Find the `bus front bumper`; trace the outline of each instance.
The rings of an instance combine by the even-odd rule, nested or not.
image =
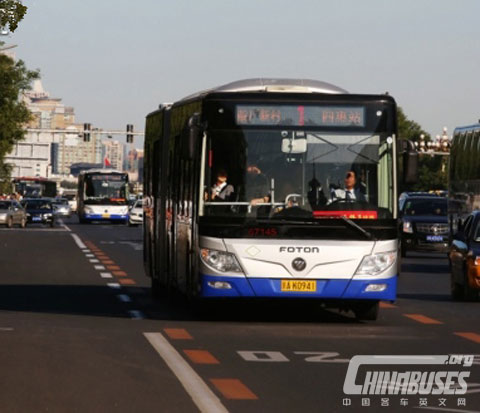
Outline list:
[[[128,219],[128,215],[124,214],[125,215],[117,214],[84,214],[84,219],[95,221],[96,220],[102,220],[121,221],[125,221]]]
[[[303,292],[282,291],[281,286],[281,279],[234,277],[222,276],[214,276],[203,274],[201,276],[201,289],[200,296],[205,298],[222,297],[247,297],[325,299],[368,300],[381,300],[392,301],[396,299],[397,277],[362,279],[317,279],[315,291]]]

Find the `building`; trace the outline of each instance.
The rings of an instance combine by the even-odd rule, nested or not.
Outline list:
[[[118,141],[114,140],[107,140],[102,142],[103,148],[103,161],[105,166],[108,166],[120,171],[124,169],[123,167],[124,157],[124,144]]]

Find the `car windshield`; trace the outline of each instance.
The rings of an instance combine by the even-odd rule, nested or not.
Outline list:
[[[51,210],[52,206],[51,202],[47,201],[37,200],[28,200],[30,201],[26,201],[26,209],[29,210],[40,209]]]
[[[427,216],[447,216],[447,199],[431,199],[410,199],[405,202],[404,215],[411,216],[416,216],[420,215]]]

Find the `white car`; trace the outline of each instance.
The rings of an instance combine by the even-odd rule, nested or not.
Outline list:
[[[143,200],[140,199],[135,202],[129,210],[129,215],[128,222],[130,226],[139,225],[143,224]]]

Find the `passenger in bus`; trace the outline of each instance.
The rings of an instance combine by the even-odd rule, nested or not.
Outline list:
[[[362,202],[367,202],[366,198],[362,191],[357,184],[357,175],[355,171],[349,170],[346,174],[344,181],[344,188],[331,189],[331,202],[340,201],[353,202],[357,201]]]
[[[257,165],[252,163],[247,166],[246,185],[246,198],[250,203],[252,205],[256,205],[269,202],[270,198],[269,188],[268,181],[267,177],[263,174],[261,170]]]
[[[210,200],[214,202],[225,201],[231,201],[233,197],[234,193],[234,189],[233,185],[227,183],[228,175],[225,169],[219,168],[216,175],[216,180],[214,184],[211,189],[211,195]]]

